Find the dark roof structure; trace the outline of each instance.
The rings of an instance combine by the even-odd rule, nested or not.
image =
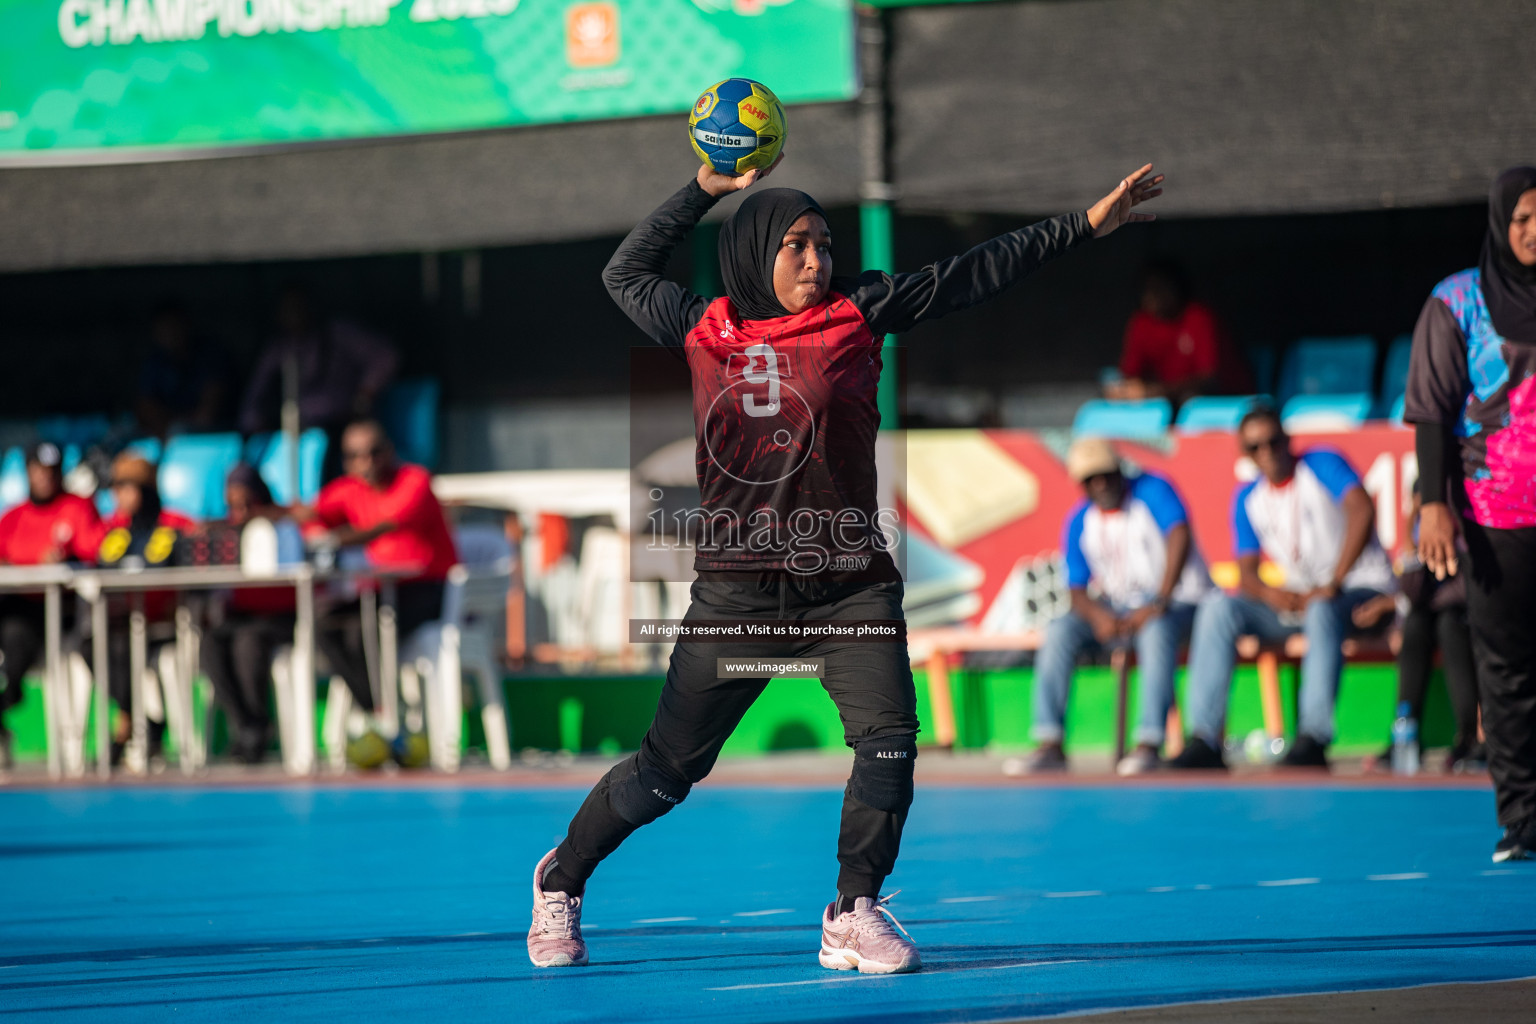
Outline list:
[[[1160,216],[1331,212],[1481,201],[1494,174],[1510,164],[1536,162],[1536,84],[1523,39],[1531,8],[1515,0],[1395,0],[1389,4],[1343,0],[1154,0],[1082,0],[905,8],[896,13],[891,73],[895,176],[903,205],[918,209],[1038,213],[1072,209],[1103,194],[1142,160],[1154,160],[1176,186],[1158,201]]]
[[[1142,160],[1153,159],[1176,186],[1158,204],[1163,217],[1363,210],[1477,201],[1499,168],[1536,159],[1536,117],[1529,54],[1522,49],[1529,6],[1519,0],[1401,0],[1388,4],[1333,0],[1074,0],[907,7],[885,13],[891,30],[892,161],[899,205],[909,210],[1047,213],[1084,206]],[[154,163],[0,169],[0,271],[112,265],[278,259],[515,245],[621,234],[693,170],[680,116],[560,125]],[[860,194],[860,126],[856,102],[791,108],[790,156],[774,183],[803,188],[829,206],[856,202]]]

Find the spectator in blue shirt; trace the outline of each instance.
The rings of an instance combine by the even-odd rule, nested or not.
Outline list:
[[[1379,594],[1395,592],[1394,575],[1375,534],[1375,507],[1352,466],[1338,453],[1318,448],[1295,456],[1277,414],[1270,408],[1250,410],[1238,426],[1241,449],[1256,464],[1260,475],[1237,489],[1232,506],[1233,532],[1240,577],[1237,595],[1214,593],[1198,609],[1191,646],[1188,699],[1190,736],[1184,751],[1169,764],[1181,768],[1225,768],[1221,751],[1228,695],[1239,636],[1256,635],[1265,642],[1279,642],[1300,631],[1306,635],[1307,651],[1302,663],[1298,737],[1281,762],[1291,767],[1327,768],[1326,749],[1332,738],[1334,705],[1343,662],[1342,647],[1355,607]],[[1259,575],[1261,557],[1267,558],[1284,575],[1281,586],[1267,585]]]
[[[1064,719],[1070,681],[1078,655],[1093,647],[1135,646],[1141,679],[1135,750],[1116,766],[1121,775],[1139,774],[1157,768],[1167,714],[1172,702],[1179,647],[1188,639],[1197,603],[1210,586],[1208,572],[1193,543],[1185,507],[1169,481],[1147,472],[1127,478],[1113,447],[1101,439],[1076,441],[1066,458],[1069,475],[1083,487],[1086,497],[1070,514],[1063,541],[1071,599],[1071,611],[1051,623],[1036,663],[1032,735],[1039,745],[1025,767],[1031,771],[1063,770],[1067,765],[1063,745]]]

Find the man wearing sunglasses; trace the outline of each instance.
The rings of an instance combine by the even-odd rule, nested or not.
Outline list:
[[[1070,476],[1083,487],[1085,498],[1068,517],[1063,543],[1071,601],[1070,611],[1050,623],[1037,662],[1031,735],[1039,745],[1024,767],[1027,772],[1063,770],[1067,765],[1063,747],[1064,719],[1071,677],[1079,653],[1091,647],[1125,646],[1136,650],[1141,673],[1140,704],[1133,751],[1116,765],[1119,775],[1137,775],[1157,769],[1167,714],[1172,703],[1179,648],[1188,639],[1197,603],[1210,588],[1208,571],[1193,544],[1185,506],[1169,481],[1145,471],[1127,478],[1115,450],[1106,440],[1089,438],[1076,441],[1067,454],[1066,467]]]
[[[330,530],[326,540],[335,547],[363,545],[369,562],[376,567],[409,570],[409,574],[397,583],[395,609],[399,636],[404,639],[426,622],[440,618],[445,579],[458,558],[442,507],[431,490],[431,475],[424,467],[397,463],[394,450],[380,423],[369,419],[349,424],[340,438],[345,475],[323,487],[314,510],[315,517]],[[375,765],[384,759],[383,743],[373,722],[374,702],[366,667],[360,603],[354,602],[331,609],[318,624],[317,641],[335,671],[343,676],[358,708],[370,719],[355,734],[349,751],[360,765]]]
[[[1237,638],[1253,634],[1268,642],[1278,642],[1299,631],[1307,637],[1307,653],[1302,663],[1297,740],[1281,762],[1290,767],[1327,768],[1326,749],[1333,736],[1334,704],[1343,663],[1341,644],[1351,627],[1351,611],[1367,599],[1396,590],[1393,572],[1374,531],[1375,507],[1352,467],[1336,452],[1317,448],[1296,456],[1275,410],[1263,406],[1247,413],[1237,431],[1242,452],[1257,466],[1258,477],[1238,487],[1232,505],[1233,533],[1240,576],[1237,594],[1214,593],[1198,607],[1191,646],[1188,695],[1190,736],[1183,753],[1169,763],[1176,768],[1225,768],[1221,747]],[[1259,575],[1261,557],[1269,560],[1284,576],[1279,587],[1268,584]]]

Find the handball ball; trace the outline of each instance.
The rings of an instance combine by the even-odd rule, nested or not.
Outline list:
[[[701,160],[722,174],[739,175],[754,169],[769,167],[781,152],[787,131],[784,111],[778,99],[765,85],[749,79],[733,78],[715,84],[701,94],[693,106],[689,119],[690,143]]]

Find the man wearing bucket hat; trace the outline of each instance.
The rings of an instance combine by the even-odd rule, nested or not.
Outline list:
[[[1125,646],[1135,648],[1140,669],[1140,691],[1134,750],[1116,765],[1120,775],[1140,774],[1157,768],[1167,714],[1174,697],[1174,677],[1180,645],[1187,641],[1198,601],[1210,587],[1209,572],[1194,545],[1185,506],[1170,482],[1147,471],[1128,477],[1114,448],[1105,440],[1087,437],[1072,444],[1065,464],[1070,477],[1082,486],[1086,498],[1070,513],[1064,533],[1063,548],[1071,597],[1071,611],[1051,622],[1036,662],[1032,735],[1040,746],[1024,764],[1024,771],[1037,772],[1066,769],[1063,743],[1065,711],[1072,673],[1079,654],[1094,647]]]

